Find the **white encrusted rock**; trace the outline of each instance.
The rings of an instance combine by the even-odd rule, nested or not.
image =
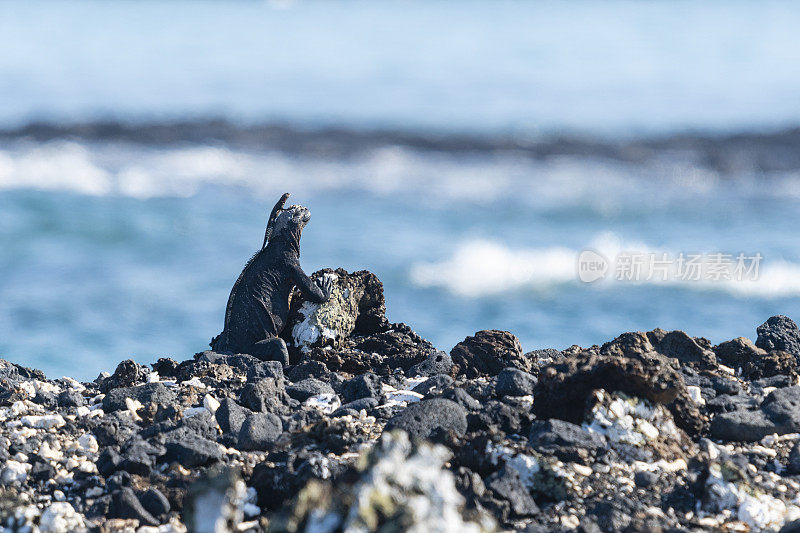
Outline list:
[[[203,400],[203,404],[204,408],[208,410],[211,414],[215,414],[217,410],[220,406],[220,402],[210,394],[206,394]]]
[[[92,433],[87,433],[78,438],[78,443],[79,449],[85,453],[97,453],[99,449],[98,443],[96,438]]]
[[[587,421],[583,425],[588,431],[603,435],[612,441],[641,446],[660,438],[669,439],[679,439],[680,431],[675,425],[671,415],[662,405],[620,393],[610,393],[600,390],[595,393],[596,401]]]
[[[292,331],[293,344],[303,352],[307,352],[314,345],[318,344],[323,345],[327,342],[333,342],[351,332],[355,326],[356,311],[348,293],[334,284],[330,299],[322,304],[317,304],[307,301],[302,304],[299,313],[303,318],[293,326]],[[324,275],[324,279],[334,282],[339,278],[336,274],[329,273]]]
[[[60,414],[49,414],[47,415],[29,415],[22,417],[22,423],[26,426],[38,429],[45,429],[56,428],[64,426],[66,422]]]
[[[64,502],[55,502],[50,505],[42,514],[39,528],[41,533],[66,533],[86,531],[85,523],[81,515],[76,512],[70,503]]]
[[[341,402],[335,393],[323,393],[309,398],[303,403],[307,406],[315,408],[326,414],[330,414],[332,413],[341,406]]]
[[[0,483],[6,485],[17,482],[23,482],[27,479],[27,475],[31,468],[30,464],[25,463],[14,460],[8,460],[0,472]]]

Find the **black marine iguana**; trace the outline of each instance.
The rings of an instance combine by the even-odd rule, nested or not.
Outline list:
[[[285,325],[289,310],[289,295],[296,285],[307,300],[320,304],[330,297],[333,282],[327,278],[318,284],[305,274],[299,264],[299,243],[302,230],[310,219],[309,209],[299,205],[282,208],[290,193],[285,193],[273,208],[269,218],[262,247],[247,263],[232,289],[227,305],[223,331],[209,343],[215,352],[245,353],[253,355],[263,360],[277,360],[288,365],[289,359],[286,344],[279,336]]]

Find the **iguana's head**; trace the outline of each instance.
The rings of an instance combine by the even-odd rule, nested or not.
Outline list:
[[[308,209],[299,205],[293,205],[287,208],[283,207],[287,198],[289,197],[289,193],[285,193],[274,206],[271,212],[265,233],[264,243],[262,249],[267,246],[268,242],[276,238],[281,237],[291,244],[299,253],[299,241],[302,230],[310,219],[310,213]]]
[[[272,236],[275,237],[279,235],[295,235],[299,237],[300,233],[310,219],[310,212],[306,207],[299,205],[293,205],[281,210],[276,217],[272,231]]]

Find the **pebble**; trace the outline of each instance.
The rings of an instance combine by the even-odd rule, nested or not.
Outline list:
[[[59,428],[65,425],[66,423],[65,419],[59,414],[52,414],[48,415],[28,415],[22,417],[22,423],[27,426],[32,428],[41,429]]]

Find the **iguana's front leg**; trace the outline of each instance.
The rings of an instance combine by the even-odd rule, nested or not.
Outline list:
[[[305,298],[310,301],[319,304],[323,303],[329,299],[333,288],[333,280],[327,276],[316,282],[303,272],[298,263],[292,267],[293,278],[296,284]]]

